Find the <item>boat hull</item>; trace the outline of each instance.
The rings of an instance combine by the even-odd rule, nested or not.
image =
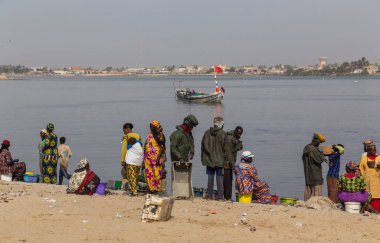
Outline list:
[[[223,92],[210,93],[208,94],[203,93],[199,95],[190,95],[192,94],[187,91],[189,90],[182,89],[178,89],[175,91],[177,99],[179,99],[179,100],[191,103],[221,103],[223,99]]]

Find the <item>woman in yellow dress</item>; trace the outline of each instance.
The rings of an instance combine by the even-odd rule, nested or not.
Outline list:
[[[150,124],[150,132],[147,136],[144,148],[144,154],[145,174],[148,186],[149,192],[154,193],[161,192],[162,186],[162,175],[164,168],[164,164],[166,160],[166,148],[165,143],[166,141],[165,136],[163,133],[163,129],[161,125],[157,120],[153,120]]]
[[[371,193],[372,199],[370,205],[374,208],[380,213],[380,156],[376,152],[376,144],[372,144],[367,146],[367,155],[362,157],[359,168],[364,178],[367,185],[367,192]]]

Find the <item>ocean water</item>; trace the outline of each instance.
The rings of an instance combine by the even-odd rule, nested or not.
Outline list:
[[[347,160],[358,161],[362,152],[361,140],[371,138],[378,142],[380,136],[379,132],[380,118],[379,106],[380,96],[380,78],[299,78],[277,77],[254,78],[248,77],[220,77],[221,84],[226,90],[225,100],[219,105],[186,104],[175,100],[173,85],[210,92],[214,90],[213,76],[190,77],[186,76],[166,77],[28,77],[23,80],[0,81],[0,139],[9,138],[12,144],[11,150],[14,158],[26,161],[29,170],[38,172],[38,153],[39,131],[44,128],[48,122],[54,122],[57,136],[65,136],[74,153],[69,169],[70,173],[76,168],[76,161],[83,157],[88,158],[94,171],[104,180],[120,178],[120,154],[123,122],[134,123],[135,131],[145,137],[148,131],[150,121],[155,118],[161,122],[168,137],[189,113],[196,115],[201,123],[194,130],[196,153],[193,163],[193,185],[199,187],[207,187],[207,179],[205,170],[200,161],[200,145],[203,134],[212,124],[213,116],[222,115],[225,119],[225,130],[232,130],[239,124],[244,128],[243,141],[245,150],[252,150],[255,154],[255,163],[260,177],[268,182],[274,194],[285,196],[303,197],[304,180],[301,154],[304,146],[310,142],[313,132],[319,130],[327,136],[327,144],[343,143],[347,149],[342,158],[341,172]],[[327,164],[323,164],[324,172],[327,173]]]

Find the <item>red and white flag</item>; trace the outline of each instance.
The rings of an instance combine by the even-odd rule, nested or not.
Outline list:
[[[217,74],[221,74],[223,72],[222,68],[218,67],[219,66],[214,66],[214,72],[219,73]]]

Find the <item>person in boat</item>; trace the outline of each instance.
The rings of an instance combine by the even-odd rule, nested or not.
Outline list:
[[[340,176],[338,182],[339,193],[338,194],[338,198],[341,203],[350,202],[357,202],[364,203],[368,201],[370,196],[366,189],[367,185],[356,163],[352,161],[346,162],[346,173]]]
[[[133,146],[128,146],[127,142],[129,139],[130,138],[135,138],[138,143],[142,144],[142,140],[140,135],[138,133],[134,133],[133,131],[133,127],[134,127],[132,123],[125,123],[123,126],[123,137],[121,141],[122,147],[121,153],[121,157],[120,159],[122,168],[121,169],[121,174],[123,179],[127,179],[127,174],[126,170],[127,166],[125,160],[128,149],[129,148]]]
[[[138,177],[141,169],[141,165],[143,161],[144,155],[143,147],[142,147],[141,143],[136,141],[136,139],[132,137],[130,138],[129,138],[127,142],[127,146],[131,146],[126,154],[125,160],[126,166],[126,173],[128,182],[129,190],[129,195],[133,196],[137,196]]]
[[[100,182],[100,178],[90,169],[89,161],[85,158],[84,158],[77,162],[77,168],[74,172],[71,178],[70,178],[67,190],[67,193],[73,193],[81,195],[92,195],[95,193],[98,186]]]
[[[223,177],[223,169],[226,163],[227,159],[227,133],[223,130],[224,124],[224,119],[221,117],[215,117],[213,121],[214,126],[209,129],[205,132],[202,140],[201,149],[201,157],[202,165],[206,167],[206,173],[208,176],[207,193],[208,191],[208,199],[213,199],[214,178],[216,175],[217,189],[217,200],[224,200]]]
[[[191,114],[185,117],[182,124],[177,126],[175,131],[170,135],[170,153],[172,162],[177,162],[179,161],[184,162],[188,162],[193,159],[195,151],[194,146],[194,139],[192,133],[193,128],[199,124],[197,118]]]
[[[326,141],[326,138],[321,133],[317,132],[313,134],[312,142],[304,147],[302,158],[303,162],[304,172],[305,178],[305,182],[304,201],[306,201],[313,196],[322,196],[322,187],[323,183],[322,168],[322,163],[327,161],[326,160],[323,153],[319,148],[320,144]]]
[[[44,155],[44,157],[42,165],[42,169],[43,183],[52,184],[57,184],[57,170],[58,156],[57,141],[57,137],[54,132],[55,126],[51,123],[49,123],[46,128],[46,133],[45,144],[42,150]]]
[[[5,140],[1,143],[0,154],[0,174],[12,174],[12,180],[17,181],[23,181],[23,175],[25,174],[26,170],[26,166],[24,162],[19,162],[19,160],[17,159],[13,159],[11,153],[9,149],[11,145],[9,140]]]
[[[338,203],[338,186],[337,184],[339,176],[340,166],[340,160],[341,156],[344,152],[344,147],[341,143],[336,145],[332,145],[333,151],[332,153],[328,155],[328,162],[329,168],[326,179],[328,195],[329,199],[335,203]]]
[[[150,124],[150,132],[147,137],[144,148],[144,155],[145,173],[148,186],[149,193],[157,193],[161,192],[162,188],[162,175],[165,167],[166,157],[166,139],[161,124],[157,120],[153,120]]]
[[[268,184],[264,180],[259,179],[257,170],[253,163],[252,164],[254,155],[251,151],[246,151],[242,153],[241,160],[239,164],[235,166],[235,170],[234,172],[236,177],[235,186],[236,190],[240,195],[240,196],[249,194],[248,195],[252,194],[252,202],[254,203],[267,204],[271,204],[272,198]]]
[[[367,156],[363,156],[360,163],[359,168],[362,174],[367,185],[367,191],[371,194],[372,198],[370,204],[373,208],[380,212],[380,157],[377,153],[376,146],[375,144],[371,144],[367,146]]]
[[[232,196],[232,190],[233,172],[237,159],[237,152],[242,150],[243,149],[243,145],[241,140],[240,139],[243,133],[243,129],[241,126],[237,126],[234,130],[227,133],[227,142],[228,150],[227,148],[228,153],[226,154],[227,160],[224,169],[223,177],[224,197],[227,200],[231,200]]]

